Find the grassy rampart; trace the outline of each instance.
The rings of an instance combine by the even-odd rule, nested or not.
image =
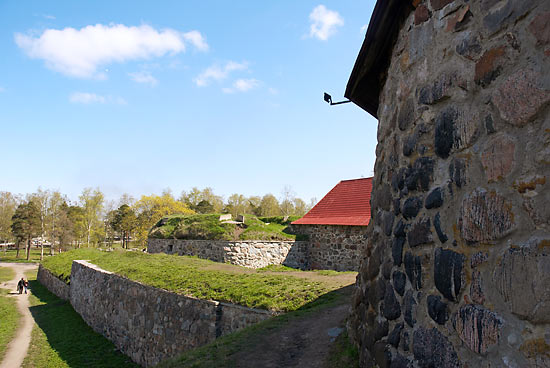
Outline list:
[[[220,240],[296,240],[297,236],[289,231],[290,222],[291,222],[299,217],[290,217],[286,219],[283,217],[258,217],[251,215],[245,215],[245,221],[241,224],[219,222],[220,214],[212,214],[184,215],[178,214],[165,217],[158,222],[152,229],[149,236],[154,238],[169,239]],[[298,236],[298,240],[305,240]]]
[[[315,300],[323,294],[351,283],[354,275],[348,273],[325,275],[315,272],[276,272],[267,270],[254,270],[232,265],[213,262],[192,257],[124,251],[105,252],[93,249],[77,249],[45,259],[42,264],[59,278],[69,282],[72,261],[76,259],[88,260],[102,268],[141,283],[181,294],[199,298],[230,302],[249,307],[265,309],[281,312],[295,310]]]

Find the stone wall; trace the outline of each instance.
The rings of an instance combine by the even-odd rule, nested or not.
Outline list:
[[[267,311],[247,308],[226,303],[196,299],[140,284],[99,268],[85,261],[74,261],[72,265],[70,291],[70,300],[73,307],[92,328],[112,341],[119,350],[126,354],[135,362],[144,366],[152,366],[165,359],[176,356],[187,350],[192,349],[213,341],[218,337],[266,319],[273,315]]]
[[[232,241],[198,240],[166,239],[149,238],[147,249],[148,253],[161,253],[194,256],[219,262],[229,263],[241,266],[253,268],[259,268],[271,265],[283,264],[295,268],[304,268],[307,263],[307,242],[301,241]]]
[[[37,275],[37,280],[43,285],[51,292],[60,298],[69,302],[70,298],[70,286],[52,274],[49,270],[45,268],[40,263]]]
[[[367,240],[367,226],[320,225],[292,225],[293,231],[299,234],[303,234],[308,235],[309,239],[306,253],[308,262],[305,268],[316,269],[326,269],[340,271],[357,271],[361,260],[365,255]]]
[[[362,263],[353,302],[350,332],[359,345],[362,366],[405,367],[550,367],[550,2],[545,0],[425,0],[412,2],[417,6],[401,28],[380,98],[377,154],[372,201],[373,226],[369,235],[368,260]]]
[[[194,256],[219,262],[225,262],[245,267],[256,268],[281,264],[290,267],[302,269],[327,269],[341,271],[358,271],[359,263],[366,246],[366,226],[306,225],[292,225],[293,231],[310,236],[308,241],[226,241],[163,239],[149,238],[147,250],[150,253],[161,253]]]

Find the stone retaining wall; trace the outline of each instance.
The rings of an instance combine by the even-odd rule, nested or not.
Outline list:
[[[37,275],[37,280],[43,285],[51,292],[60,298],[69,302],[70,298],[70,286],[52,274],[49,270],[45,268],[40,263]]]
[[[38,280],[52,292],[64,299],[69,299],[74,309],[92,329],[112,341],[117,348],[141,366],[152,366],[168,358],[174,357],[186,351],[209,343],[222,336],[272,317],[273,313],[263,310],[249,308],[227,303],[193,298],[138,283],[104,270],[85,261],[74,261],[72,265],[70,288],[40,265]]]
[[[303,241],[231,241],[164,239],[149,238],[147,250],[150,253],[161,253],[193,256],[218,262],[230,263],[236,265],[253,268],[259,268],[271,265],[283,264],[290,267],[297,268],[306,268],[308,264],[307,246],[307,242]]]
[[[386,81],[380,95],[377,155],[371,205],[374,225],[369,236],[369,260],[361,264],[349,330],[359,346],[362,366],[399,367],[550,367],[550,76],[550,2],[546,0],[421,0],[408,3],[417,6],[402,26],[394,47]]]

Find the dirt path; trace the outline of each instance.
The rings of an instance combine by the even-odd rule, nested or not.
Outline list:
[[[0,365],[0,368],[16,368],[20,367],[27,353],[28,347],[30,343],[32,330],[34,321],[29,310],[29,305],[28,294],[23,294],[19,295],[16,291],[17,284],[21,277],[25,277],[25,272],[31,270],[36,269],[38,265],[32,264],[8,263],[0,263],[0,267],[8,267],[13,269],[16,273],[16,277],[8,282],[1,284],[0,287],[10,290],[9,296],[17,299],[17,306],[21,316],[18,329],[15,337],[10,343],[7,348],[6,354]]]
[[[236,366],[242,368],[258,368],[258,362],[262,362],[262,367],[267,368],[292,367],[329,368],[327,358],[336,337],[343,332],[345,320],[349,312],[349,299],[344,297],[339,304],[309,315],[304,316],[282,327],[261,336],[256,344],[234,355]]]

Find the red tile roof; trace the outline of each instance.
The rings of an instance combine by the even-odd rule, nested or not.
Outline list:
[[[371,216],[370,199],[372,188],[372,178],[360,178],[362,179],[344,180],[340,182],[319,202],[304,216],[300,219],[296,220],[291,224],[308,224],[331,225],[344,225],[367,226]]]

